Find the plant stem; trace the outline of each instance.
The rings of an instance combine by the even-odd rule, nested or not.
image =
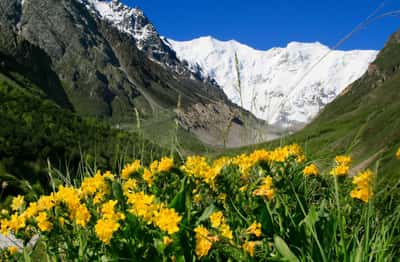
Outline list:
[[[338,183],[338,179],[336,175],[334,176],[335,188],[335,196],[337,208],[337,216],[339,224],[340,231],[341,237],[340,243],[342,247],[342,250],[344,258],[343,261],[345,262],[349,261],[347,259],[347,253],[345,244],[344,239],[345,238],[343,220],[341,215],[340,204],[339,192]]]

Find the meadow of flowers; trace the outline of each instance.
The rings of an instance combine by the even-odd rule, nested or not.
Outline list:
[[[372,170],[366,170],[353,177],[348,176],[352,161],[351,156],[338,156],[332,160],[332,169],[322,173],[315,162],[306,158],[301,148],[295,144],[270,150],[260,150],[234,157],[222,157],[211,161],[203,156],[193,156],[180,163],[167,156],[144,167],[139,160],[129,164],[118,174],[100,171],[70,185],[60,185],[51,195],[41,196],[36,202],[26,203],[23,196],[14,197],[9,210],[1,210],[1,231],[3,235],[12,234],[28,243],[31,238],[38,235],[39,239],[35,247],[9,247],[1,252],[1,259],[30,261],[39,255],[42,261],[196,261],[366,261],[389,261],[398,257],[400,208],[395,209],[392,215],[381,216],[373,201],[379,193],[374,186],[376,176]],[[400,149],[396,155],[400,160]]]

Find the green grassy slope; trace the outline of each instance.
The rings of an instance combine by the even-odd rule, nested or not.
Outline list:
[[[299,143],[304,147],[308,155],[317,160],[321,167],[329,167],[332,163],[334,156],[340,154],[351,154],[354,160],[354,170],[378,167],[378,172],[382,185],[394,185],[400,178],[400,165],[395,156],[396,150],[400,145],[400,32],[392,36],[373,64],[365,75],[345,90],[342,95],[326,107],[314,121],[302,130],[294,134],[272,142],[262,144],[255,147],[272,147],[280,144]]]
[[[67,169],[74,175],[83,162],[92,168],[113,169],[120,167],[124,161],[128,161],[134,158],[141,158],[144,162],[148,162],[154,157],[159,157],[165,152],[161,147],[152,143],[133,133],[129,133],[113,129],[106,124],[98,120],[86,119],[79,117],[67,110],[61,108],[53,102],[47,99],[41,89],[24,77],[16,73],[0,71],[0,181],[8,184],[0,197],[18,193],[30,194],[32,197],[43,190],[48,182],[47,168],[47,158],[54,167],[66,173]]]
[[[339,97],[333,103],[329,104],[321,114],[308,126],[300,132],[287,139],[291,141],[299,141],[305,143],[309,152],[323,159],[329,158],[338,153],[350,153],[355,159],[356,165],[363,162],[362,166],[374,166],[379,159],[379,173],[387,178],[400,177],[400,166],[395,158],[395,151],[400,145],[400,42],[400,33],[395,33],[365,75],[351,86]]]

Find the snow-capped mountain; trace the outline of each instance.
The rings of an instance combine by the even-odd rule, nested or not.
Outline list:
[[[175,52],[164,40],[159,34],[157,30],[150,20],[147,18],[142,10],[136,7],[131,7],[124,4],[119,0],[76,0],[87,6],[85,7],[100,19],[108,23],[120,31],[129,35],[135,39],[137,47],[146,54],[149,59],[160,64],[161,65],[168,68],[182,76],[203,81],[205,83],[217,86],[215,80],[208,78],[205,74],[201,74],[199,70],[191,70],[187,65],[182,63],[176,56]]]
[[[254,113],[257,117],[266,120],[271,124],[293,127],[306,124],[320,112],[322,108],[333,100],[350,84],[362,76],[366,71],[369,65],[376,57],[378,51],[333,51],[319,43],[305,43],[293,42],[282,48],[275,48],[265,51],[256,50],[250,47],[235,41],[220,41],[210,37],[202,37],[191,41],[180,42],[169,39],[164,40],[176,51],[178,57],[182,60],[186,60],[194,71],[202,70],[205,75],[215,79],[224,90],[231,101]],[[240,72],[241,89],[239,91],[236,65],[239,64]],[[235,61],[235,54],[237,54],[238,64]],[[324,60],[320,61],[325,56]]]
[[[158,38],[158,33],[153,25],[139,8],[132,8],[127,6],[123,4],[118,0],[80,0],[81,2],[86,3],[88,8],[98,13],[99,17],[110,22],[121,31],[126,33],[134,37],[137,42],[137,46],[139,49],[143,49],[149,41],[153,40]]]
[[[332,51],[327,47],[319,43],[302,43],[294,42],[290,43],[284,48],[275,48],[265,51],[256,50],[250,47],[234,41],[220,41],[210,37],[204,37],[190,41],[180,42],[161,37],[154,26],[139,8],[132,8],[123,4],[118,0],[79,0],[101,19],[134,38],[139,49],[146,53],[149,58],[181,75],[200,80],[215,85],[214,79],[231,101],[254,113],[258,117],[267,121],[271,124],[287,127],[301,126],[308,122],[320,112],[323,107],[337,97],[346,87],[357,79],[367,70],[369,63],[373,61],[377,55],[377,51]],[[241,90],[239,90],[235,58],[236,53],[238,58],[240,71]],[[320,63],[317,62],[326,55]]]

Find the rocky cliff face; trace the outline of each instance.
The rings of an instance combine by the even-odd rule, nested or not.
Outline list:
[[[148,18],[144,14],[143,10],[126,6],[118,0],[78,0],[94,15],[102,20],[107,22],[109,25],[130,36],[134,39],[136,47],[145,53],[149,59],[169,69],[182,76],[203,81],[209,84],[216,85],[216,82],[212,79],[206,77],[197,71],[190,70],[187,64],[181,62],[177,57],[175,52],[159,34],[157,30]]]
[[[190,116],[197,106],[204,108],[203,114],[195,114],[198,119],[191,119],[190,126],[182,121],[182,126],[196,134],[197,127],[206,117],[208,126],[202,126],[202,134],[199,138],[221,136],[214,131],[229,125],[232,111],[244,123],[248,117],[250,123],[257,123],[256,119],[246,112],[229,102],[222,90],[211,82],[194,74],[176,58],[175,54],[162,40],[155,29],[140,10],[128,8],[117,1],[73,0],[5,0],[0,3],[1,8],[5,11],[1,21],[0,55],[11,59],[3,59],[6,68],[16,66],[17,59],[19,67],[41,64],[38,71],[25,72],[37,78],[37,82],[48,96],[62,106],[69,107],[81,115],[105,118],[117,123],[132,122],[135,118],[137,109],[141,117],[150,118],[159,111],[172,110],[176,107],[177,101],[181,100],[180,119]],[[229,109],[216,112],[211,109],[222,104]],[[23,56],[21,52],[27,50],[27,45],[36,50]],[[21,51],[10,52],[10,45]],[[219,140],[206,139],[202,140],[207,142]],[[111,21],[110,17],[119,18]],[[232,145],[241,144],[235,141]],[[213,117],[220,120],[212,121]],[[111,17],[108,12],[114,12]]]

